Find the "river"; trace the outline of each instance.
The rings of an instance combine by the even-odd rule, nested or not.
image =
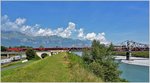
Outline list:
[[[121,62],[120,61],[119,68],[122,72],[121,76],[120,77],[125,79],[129,81],[130,82],[149,82],[149,66],[142,66],[131,64],[129,64]],[[73,52],[76,54],[80,56],[82,56],[82,52]]]
[[[147,66],[142,66],[130,64],[128,64],[121,62],[120,66],[119,64],[119,68],[122,72],[123,71],[121,75],[121,78],[123,78],[131,82],[148,82],[149,80],[149,67]]]

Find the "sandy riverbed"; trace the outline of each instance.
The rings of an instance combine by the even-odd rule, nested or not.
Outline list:
[[[129,64],[139,65],[144,66],[149,66],[149,63],[150,59],[148,58],[135,57],[131,57],[131,60],[126,60],[126,56],[115,56],[115,59],[120,60],[121,60],[121,62]]]

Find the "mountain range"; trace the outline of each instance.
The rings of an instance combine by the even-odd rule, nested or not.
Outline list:
[[[14,31],[1,31],[1,45],[9,47],[7,46],[18,46],[22,45],[27,46],[37,47],[41,46],[48,47],[70,47],[79,46],[77,47],[84,46],[89,46],[91,45],[91,41],[87,40],[82,40],[69,38],[65,38],[54,35],[52,36],[31,36],[24,34],[20,32]]]

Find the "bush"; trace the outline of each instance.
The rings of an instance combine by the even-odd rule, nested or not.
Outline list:
[[[101,77],[103,80],[104,76],[103,71],[105,70],[103,68],[99,63],[93,62],[89,64],[89,67],[92,72],[99,77]]]
[[[92,57],[90,53],[90,51],[89,53],[87,49],[84,49],[82,54],[82,58],[85,62],[86,63],[88,64],[92,62],[93,60],[92,61]]]
[[[1,51],[7,51],[7,47],[3,46],[1,46]]]
[[[44,53],[40,56],[43,58],[47,57],[49,55],[46,53]]]
[[[27,55],[26,59],[30,60],[36,58],[36,56],[37,56],[35,51],[32,49],[30,48],[26,50],[26,57]]]
[[[112,43],[109,47],[104,45],[105,44],[102,44],[98,41],[94,40],[92,43],[92,49],[88,54],[87,52],[89,51],[85,51],[83,54],[83,57],[82,57],[85,62],[89,67],[89,68],[93,73],[99,77],[101,77],[103,81],[104,80],[106,82],[114,82],[123,81],[119,79],[122,79],[118,76],[121,74],[121,71],[118,70],[118,63],[115,62],[112,53],[113,55],[112,49],[113,51],[113,47]]]
[[[119,77],[121,73],[122,72],[118,70],[118,63],[114,63],[116,62],[109,60],[111,61],[107,61],[103,63],[104,77],[103,77],[106,82],[111,82],[109,81],[113,82],[117,82],[120,81],[121,77],[120,79]]]
[[[131,52],[131,56],[136,57],[140,57],[149,58],[149,51],[134,51],[136,52]],[[126,52],[114,52],[113,55],[120,55],[125,56],[126,54]]]

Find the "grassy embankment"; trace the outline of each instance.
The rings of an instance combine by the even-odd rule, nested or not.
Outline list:
[[[97,81],[102,81],[101,79],[97,77],[92,73],[85,68],[82,59],[80,57],[73,54],[63,53],[61,53],[56,55],[48,57],[47,57],[43,59],[35,61],[23,67],[11,69],[2,71],[1,74],[2,74],[1,78],[2,82],[7,82],[5,81],[12,82],[62,82],[69,81],[67,82],[76,81],[80,82]]]
[[[149,58],[149,51],[136,51],[138,52],[134,51],[136,52],[132,52],[132,56],[136,57],[140,57]],[[114,52],[115,55],[126,55],[126,52]]]

